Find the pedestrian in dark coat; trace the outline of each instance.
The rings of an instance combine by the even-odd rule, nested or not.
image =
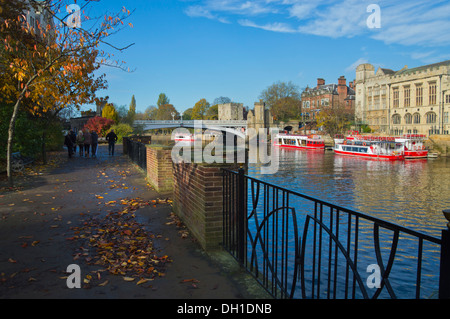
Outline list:
[[[71,141],[72,139],[73,149],[73,154],[77,153],[76,152],[76,133],[72,130],[70,130],[69,134]]]
[[[91,143],[92,157],[96,157],[97,150],[98,144],[98,135],[93,129],[91,132]]]
[[[65,136],[65,140],[64,143],[66,146],[68,150],[68,157],[71,158],[72,158],[73,154],[74,145],[70,136],[70,133],[69,133]]]
[[[89,130],[86,129],[83,134],[84,138],[84,145],[85,157],[88,158],[89,156],[91,144],[91,133],[90,135]]]
[[[117,142],[118,138],[116,134],[115,135],[113,128],[110,132],[110,133],[107,134],[106,139],[108,141],[108,145],[109,155],[114,155],[115,143]]]
[[[82,130],[79,130],[76,141],[79,148],[79,154],[81,158],[83,156],[84,142],[84,136]]]

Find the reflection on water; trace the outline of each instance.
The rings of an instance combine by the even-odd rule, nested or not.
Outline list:
[[[381,219],[439,238],[447,223],[441,211],[450,208],[450,160],[445,158],[424,160],[392,161],[380,161],[337,155],[328,151],[283,150],[280,153],[280,164],[278,173],[270,175],[260,174],[260,166],[250,164],[248,175],[263,181],[340,206]],[[401,235],[394,265],[391,274],[391,284],[396,287],[397,298],[414,298],[418,246],[416,238]],[[440,247],[434,244],[428,243],[424,245],[421,286],[421,297],[427,298],[436,294],[439,277],[439,261]],[[361,243],[359,249],[362,258],[359,262],[358,272],[362,274],[366,273],[365,266],[376,262],[374,250],[373,225],[367,225],[367,232],[362,221]],[[392,248],[392,232],[388,231],[381,235],[383,261],[387,260]],[[305,209],[305,204],[301,204],[299,199],[292,199],[290,205],[295,207],[300,222],[305,212],[313,209]],[[385,289],[379,298],[389,298]],[[340,232],[346,233],[344,226]],[[305,272],[309,266],[305,264]]]
[[[291,150],[281,149],[280,154],[280,165],[277,174],[267,175],[260,174],[258,165],[250,165],[248,174],[261,180],[347,208],[398,224],[425,233],[438,237],[446,224],[442,211],[450,208],[450,162],[447,158],[399,161],[380,161],[337,155],[329,151],[313,151]]]

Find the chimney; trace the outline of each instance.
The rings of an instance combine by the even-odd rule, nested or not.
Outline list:
[[[337,90],[338,90],[339,99],[340,103],[343,103],[344,99],[346,98],[348,94],[346,82],[346,78],[343,76],[341,76],[338,80],[338,86]]]
[[[318,78],[317,81],[317,88],[318,88],[323,85],[325,85],[325,80],[322,78]]]

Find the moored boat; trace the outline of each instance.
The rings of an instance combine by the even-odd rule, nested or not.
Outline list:
[[[325,143],[323,139],[318,135],[299,135],[284,133],[278,133],[275,137],[274,141],[274,145],[285,148],[299,149],[318,150],[325,150]]]
[[[194,138],[192,134],[176,134],[174,140],[177,142],[194,142]]]
[[[355,138],[345,138],[342,143],[336,143],[334,150],[335,154],[381,160],[404,160],[404,145],[390,138],[365,139]]]
[[[401,137],[396,137],[395,140],[397,142],[404,143],[404,149],[405,159],[417,159],[428,158],[428,150],[425,149],[424,142],[427,136],[419,134],[406,134]]]

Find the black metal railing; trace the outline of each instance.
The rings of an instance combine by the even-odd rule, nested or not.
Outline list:
[[[224,190],[223,195],[223,245],[259,282],[274,298],[350,299],[389,298],[415,299],[424,298],[450,298],[450,258],[448,236],[449,230],[443,230],[443,239],[437,238],[388,222],[316,199],[245,175],[242,169],[237,172],[223,169]]]
[[[147,169],[147,153],[146,144],[143,143],[139,141],[136,141],[130,138],[124,138],[124,153],[136,164],[141,168],[145,170]]]

